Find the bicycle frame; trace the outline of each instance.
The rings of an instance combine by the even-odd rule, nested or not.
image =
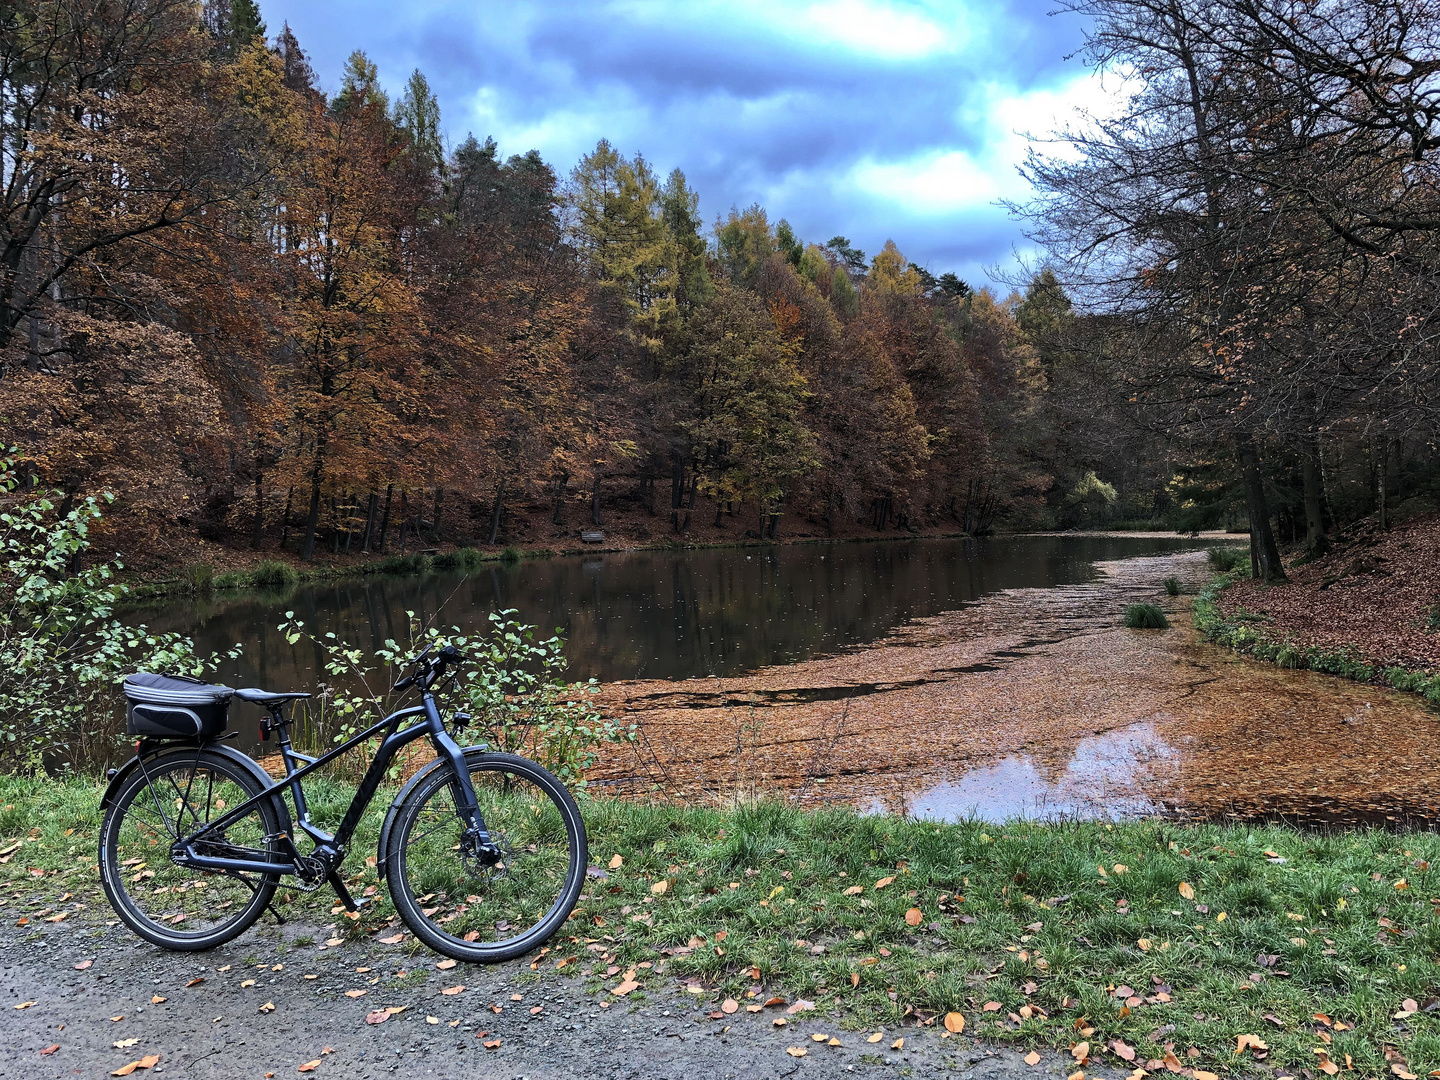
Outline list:
[[[294,798],[300,826],[316,844],[316,852],[327,857],[329,876],[335,884],[335,871],[362,816],[376,793],[394,756],[403,746],[428,735],[438,755],[448,760],[460,782],[456,785],[457,807],[463,824],[475,830],[477,843],[486,847],[491,843],[471,783],[462,749],[444,728],[433,693],[425,691],[422,705],[397,711],[314,760],[291,750],[288,732],[289,720],[277,723],[287,775],[265,791],[232,808],[197,831],[172,843],[171,860],[182,866],[218,871],[272,874],[297,874],[300,855],[288,833],[276,838],[284,845],[287,861],[231,858],[198,853],[196,846],[206,841],[206,836],[241,819],[253,807],[267,799],[280,799],[282,790],[288,785]],[[301,780],[378,733],[384,728],[385,735],[333,837],[309,823]],[[407,718],[424,716],[423,721],[402,729],[399,724]],[[296,760],[308,762],[296,769]]]

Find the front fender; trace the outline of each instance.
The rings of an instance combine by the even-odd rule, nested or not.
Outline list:
[[[439,768],[449,764],[445,758],[439,757],[415,773],[401,788],[388,808],[380,830],[377,852],[377,873],[382,881],[386,876],[391,834],[395,818],[401,805],[413,789],[425,778]],[[486,745],[474,745],[462,749],[467,762],[474,757],[482,756],[490,751]]]
[[[147,765],[173,753],[193,760],[196,750],[195,746],[172,743],[163,743],[143,750],[123,764],[109,781],[101,803],[102,814],[110,807],[122,786],[143,762]],[[260,765],[247,755],[225,744],[210,744],[204,748],[207,753],[223,757],[245,770],[265,788],[277,788],[276,784]],[[277,797],[272,802],[279,818],[282,830],[288,835],[291,831],[291,819],[284,799]]]

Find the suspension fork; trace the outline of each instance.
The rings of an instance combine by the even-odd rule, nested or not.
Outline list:
[[[448,760],[453,773],[452,789],[457,815],[465,829],[465,840],[474,846],[474,853],[485,865],[492,865],[499,857],[499,850],[493,843],[479,808],[463,750],[444,728],[432,695],[426,694],[425,705],[432,730],[431,741],[438,755]]]

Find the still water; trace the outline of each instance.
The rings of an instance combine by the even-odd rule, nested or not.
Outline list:
[[[772,665],[792,663],[876,640],[911,620],[956,609],[999,590],[1078,584],[1095,578],[1094,562],[1171,552],[1215,543],[1178,537],[1025,536],[982,539],[940,539],[597,554],[488,565],[468,574],[439,574],[420,579],[373,576],[304,587],[283,596],[252,594],[203,600],[173,600],[133,613],[130,621],[191,634],[202,654],[242,644],[242,658],[226,662],[214,678],[232,685],[282,690],[312,688],[323,670],[312,646],[289,646],[276,628],[284,612],[292,611],[310,627],[366,649],[388,638],[404,640],[407,610],[429,624],[471,632],[484,628],[490,612],[515,608],[521,621],[564,633],[572,679],[671,679],[713,675],[734,676]]]

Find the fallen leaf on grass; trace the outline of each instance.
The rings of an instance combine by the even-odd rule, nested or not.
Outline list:
[[[1247,1033],[1236,1035],[1236,1055],[1241,1054],[1247,1049],[1268,1050],[1268,1045],[1256,1035]]]
[[[873,887],[878,890],[887,887],[895,881],[895,876],[888,876],[876,881]]]
[[[321,1063],[321,1058],[316,1058],[297,1067],[297,1072],[305,1073],[315,1071]]]
[[[454,996],[462,993],[466,988],[462,985],[458,985],[442,989],[440,993],[445,996]]]
[[[792,1046],[786,1048],[786,1053],[791,1056],[797,1058],[804,1057],[808,1053],[807,1049],[803,1047]]]
[[[1026,1064],[1033,1067],[1041,1062],[1041,1057],[1036,1051],[1032,1051],[1023,1058]]]
[[[1179,894],[1187,901],[1193,901],[1195,897],[1195,891],[1193,887],[1190,883],[1182,881],[1178,887]]]
[[[850,896],[857,895],[863,892],[863,887],[859,885],[853,885],[843,890],[843,895]]]
[[[785,1010],[787,1015],[793,1015],[799,1012],[812,1010],[816,1007],[813,1002],[803,999],[798,999]]]
[[[965,1018],[960,1012],[950,1012],[945,1015],[943,1022],[945,1029],[950,1032],[956,1034],[962,1033],[965,1027]]]
[[[618,870],[623,866],[624,860],[622,856],[617,853],[609,860],[608,867],[611,870]]]
[[[1001,1003],[997,1001],[987,1001],[982,1007],[982,1012],[993,1012],[1000,1011],[1003,1007]]]
[[[1391,1072],[1401,1080],[1418,1080],[1418,1077],[1408,1069],[1406,1065],[1399,1062],[1395,1062],[1391,1064]],[[1321,1064],[1322,1070],[1325,1064],[1331,1064],[1328,1061]]]
[[[1071,1055],[1083,1064],[1089,1056],[1090,1048],[1088,1041],[1081,1041],[1071,1048]]]
[[[1220,1080],[1217,1074],[1203,1070],[1196,1069],[1193,1073],[1194,1080]]]
[[[669,889],[669,883],[667,879],[662,879],[650,885],[650,892],[654,895],[662,895]]]
[[[1415,1013],[1419,1010],[1419,1004],[1413,999],[1407,998],[1402,1003],[1400,1011],[1394,1014],[1394,1019],[1404,1019]]]
[[[639,988],[639,984],[636,980],[627,979],[610,991],[614,996],[623,997]]]
[[[1133,1062],[1136,1057],[1136,1053],[1135,1049],[1117,1038],[1110,1042],[1110,1047],[1119,1057],[1128,1062]]]

